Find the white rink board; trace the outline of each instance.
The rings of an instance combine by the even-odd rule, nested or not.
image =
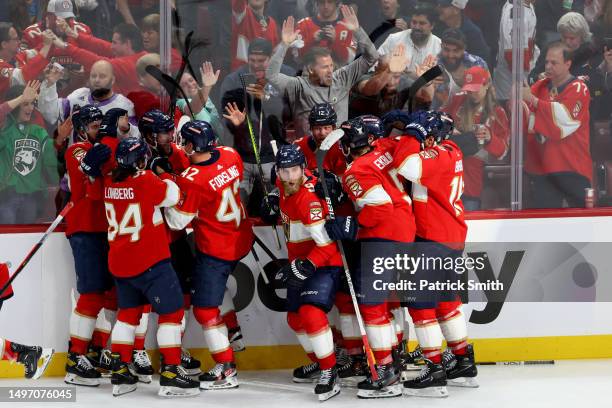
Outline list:
[[[75,277],[71,250],[63,233],[54,233],[14,283],[15,296],[4,303],[0,316],[0,335],[19,342],[42,344],[53,347],[58,351],[67,351],[68,335],[68,319],[71,307],[71,291],[75,284]],[[469,324],[470,337],[474,339],[485,338],[510,338],[607,334],[612,333],[612,303],[505,303],[500,314],[493,322],[486,324]],[[612,242],[612,217],[582,217],[570,218],[510,219],[469,221],[468,242]],[[262,345],[297,344],[295,336],[286,325],[285,313],[272,311],[263,304],[254,289],[254,295],[244,310],[237,313],[247,345]],[[22,234],[0,234],[0,261],[10,261],[14,269],[41,235],[36,233]],[[201,331],[192,318],[186,336],[186,347],[204,347]],[[274,253],[282,257],[286,256],[286,250],[278,252],[270,227],[256,227],[256,232]],[[259,274],[251,254],[241,261],[248,266],[255,275]],[[473,303],[465,306],[466,316],[470,315],[472,309],[480,310],[484,305]],[[268,256],[256,246],[263,265],[269,261]],[[155,348],[153,330],[149,330],[148,347]],[[284,290],[279,290],[277,294],[284,297]],[[232,278],[231,287],[236,285]]]

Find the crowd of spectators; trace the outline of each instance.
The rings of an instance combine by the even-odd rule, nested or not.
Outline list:
[[[245,181],[240,185],[244,203],[253,194],[261,194],[256,157],[260,158],[267,186],[274,156],[271,141],[287,144],[309,134],[308,114],[314,105],[329,102],[337,113],[338,124],[354,116],[366,114],[382,115],[391,109],[407,109],[409,86],[424,72],[438,63],[444,73],[416,95],[416,106],[447,111],[456,119],[453,137],[465,154],[465,210],[508,208],[510,187],[512,64],[513,49],[521,46],[524,58],[522,91],[525,186],[525,206],[538,208],[583,207],[591,187],[604,204],[608,193],[606,171],[612,164],[612,0],[244,0],[172,1],[173,22],[181,25],[171,30],[172,44],[169,63],[160,60],[160,1],[154,0],[8,0],[0,12],[0,224],[48,221],[69,197],[63,160],[65,150],[74,140],[70,115],[77,107],[92,103],[105,112],[115,108],[125,109],[130,124],[122,132],[137,134],[137,120],[153,107],[173,113],[177,121],[182,115],[210,122],[221,144],[235,147],[245,162]],[[146,67],[170,67],[168,74],[178,79],[184,92],[172,106],[162,92],[163,86]],[[513,13],[517,7],[523,7],[524,35],[521,44],[512,44]],[[186,68],[181,55],[184,37],[193,30],[192,41],[206,44],[194,50]]]

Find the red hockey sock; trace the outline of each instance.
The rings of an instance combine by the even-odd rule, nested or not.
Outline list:
[[[183,317],[184,311],[182,308],[172,313],[159,315],[157,337],[160,353],[163,355],[165,364],[176,365],[180,365],[181,359],[181,342],[180,323]]]
[[[229,311],[221,317],[222,318],[229,332],[231,332],[239,328],[237,317],[235,310],[231,310]]]
[[[3,340],[3,352],[1,356],[0,354],[0,360],[16,360],[18,356],[17,353],[13,352],[11,349],[11,342],[8,340]]]
[[[139,323],[142,312],[142,307],[134,307],[136,308],[119,309],[117,316],[117,321],[113,329],[112,338],[111,351],[114,353],[119,353],[121,356],[121,361],[128,363],[132,361],[132,354],[136,327]]]
[[[325,312],[316,306],[306,304],[301,306],[298,311],[304,328],[310,340],[313,351],[317,358],[321,369],[329,369],[335,366],[336,362],[334,345],[332,333]]]
[[[360,307],[369,341],[378,365],[379,364],[390,364],[392,360],[391,352],[393,340],[391,336],[391,327],[387,312],[386,303],[376,305],[360,305]]]
[[[216,363],[233,362],[233,351],[229,344],[227,327],[221,318],[219,308],[217,307],[199,307],[193,306],[193,312],[194,316],[204,329],[204,335],[210,352],[212,357]]]

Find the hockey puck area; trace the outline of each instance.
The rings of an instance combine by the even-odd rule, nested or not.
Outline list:
[[[506,406],[537,407],[543,404],[562,407],[579,406],[606,406],[605,395],[599,391],[612,383],[612,373],[609,369],[612,360],[562,360],[554,364],[488,365],[479,365],[478,388],[448,387],[448,396],[443,403],[454,408],[481,406]],[[220,404],[227,406],[247,406],[251,408],[267,408],[287,405],[293,408],[311,407],[321,403],[313,392],[315,383],[293,384],[290,370],[248,371],[238,371],[239,388],[213,391],[204,391],[194,397],[177,399],[171,403],[178,407],[213,406]],[[143,406],[154,408],[168,406],[168,399],[159,397],[159,378],[155,375],[151,384],[137,384],[136,391],[117,397],[112,397],[112,386],[108,379],[102,379],[100,387],[76,387],[76,402],[71,402],[70,407],[105,408],[111,404],[118,407]],[[404,408],[408,406],[438,406],[430,399],[404,395],[396,398],[361,400],[357,398],[355,388],[342,387],[340,393],[324,403],[326,407],[349,408],[364,404],[388,408]],[[10,379],[0,380],[0,388],[33,387],[60,387],[65,386],[60,376],[33,381]],[[580,393],[566,392],[571,389],[581,389]],[[508,394],[509,386],[513,391]]]

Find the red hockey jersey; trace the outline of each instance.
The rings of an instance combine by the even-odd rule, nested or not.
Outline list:
[[[68,148],[65,154],[65,159],[68,179],[71,195],[70,199],[74,204],[74,208],[65,216],[66,224],[66,237],[78,232],[103,232],[107,231],[108,225],[104,213],[104,202],[98,197],[93,197],[88,193],[89,179],[80,169],[80,165],[81,161],[88,151],[93,145],[87,141],[74,144]]]
[[[161,180],[149,170],[141,171],[121,182],[114,183],[108,174],[104,179],[104,204],[108,226],[108,239],[110,248],[108,258],[110,271],[116,277],[131,277],[141,274],[148,268],[161,261],[170,257],[170,251],[163,216],[159,208],[173,206],[179,201],[179,190],[175,183],[169,180]]]
[[[323,168],[335,174],[339,177],[343,175],[346,169],[346,159],[342,152],[338,143],[336,143],[328,152],[325,157],[323,165]],[[315,153],[317,149],[316,144],[312,136],[306,136],[294,141],[294,143],[301,149],[305,156],[307,169],[311,171],[317,171],[317,165]]]
[[[337,244],[330,239],[324,227],[326,218],[328,213],[326,205],[314,192],[314,186],[317,180],[312,176],[307,176],[298,192],[290,196],[284,196],[282,185],[277,179],[277,185],[280,190],[280,211],[287,243],[288,256],[290,261],[299,258],[308,258],[317,268],[331,266],[342,266],[342,262]]]
[[[573,172],[592,180],[592,161],[590,153],[589,127],[590,115],[589,111],[590,103],[590,93],[585,83],[575,77],[564,85],[558,88],[552,86],[550,79],[546,78],[535,83],[532,87],[532,93],[539,99],[537,107],[532,107],[532,118],[529,129],[534,131],[540,136],[543,143],[542,153],[543,157],[542,164],[544,173]]]
[[[376,238],[402,242],[413,242],[415,233],[415,223],[412,211],[410,198],[403,192],[403,188],[396,176],[396,172],[392,165],[393,157],[387,152],[374,150],[354,160],[348,167],[342,179],[344,188],[356,208],[359,226],[358,239]]]
[[[304,42],[304,47],[299,49],[295,49],[297,53],[296,57],[302,59],[312,47],[319,46],[330,50],[335,61],[340,65],[345,65],[352,61],[355,57],[356,51],[356,46],[353,41],[353,33],[345,26],[341,20],[329,22],[323,22],[315,18],[308,17],[298,21],[296,29],[300,30],[299,36]],[[317,34],[324,26],[334,26],[336,36],[332,42],[329,38],[317,39]]]
[[[487,118],[483,118],[482,112],[477,112],[473,117],[474,124],[481,124],[487,127],[491,135],[491,140],[482,147],[481,151],[472,156],[464,158],[463,162],[465,190],[464,195],[471,197],[480,197],[483,186],[484,166],[486,157],[486,153],[497,159],[501,159],[509,152],[510,124],[505,110],[498,105],[495,109],[495,118],[492,114]],[[461,118],[459,114],[467,102],[468,98],[466,92],[462,92],[455,95],[451,100],[450,105],[440,110],[447,112],[454,118],[456,127],[461,127]]]
[[[273,46],[277,45],[279,40],[277,24],[272,17],[267,17],[259,19],[247,4],[247,0],[232,0],[232,36],[231,45],[232,59],[231,68],[233,72],[248,61],[248,50],[250,42],[257,38],[263,38],[271,42]]]
[[[182,229],[192,220],[197,248],[201,252],[217,258],[229,261],[239,260],[246,255],[252,246],[253,239],[252,224],[248,219],[240,199],[239,190],[240,183],[243,178],[243,162],[239,155],[234,149],[227,147],[221,147],[214,150],[211,159],[205,163],[193,164],[185,170],[177,181],[181,190],[185,195],[177,207],[166,212],[166,217],[170,226],[174,229]]]
[[[445,141],[441,144],[421,151],[420,143],[414,138],[410,136],[399,136],[393,156],[393,164],[399,175],[412,182],[412,195],[416,225],[416,235],[425,239],[447,244],[458,249],[462,247],[468,230],[464,220],[464,209],[461,199],[464,187],[463,175],[463,157],[459,148],[452,141]]]

